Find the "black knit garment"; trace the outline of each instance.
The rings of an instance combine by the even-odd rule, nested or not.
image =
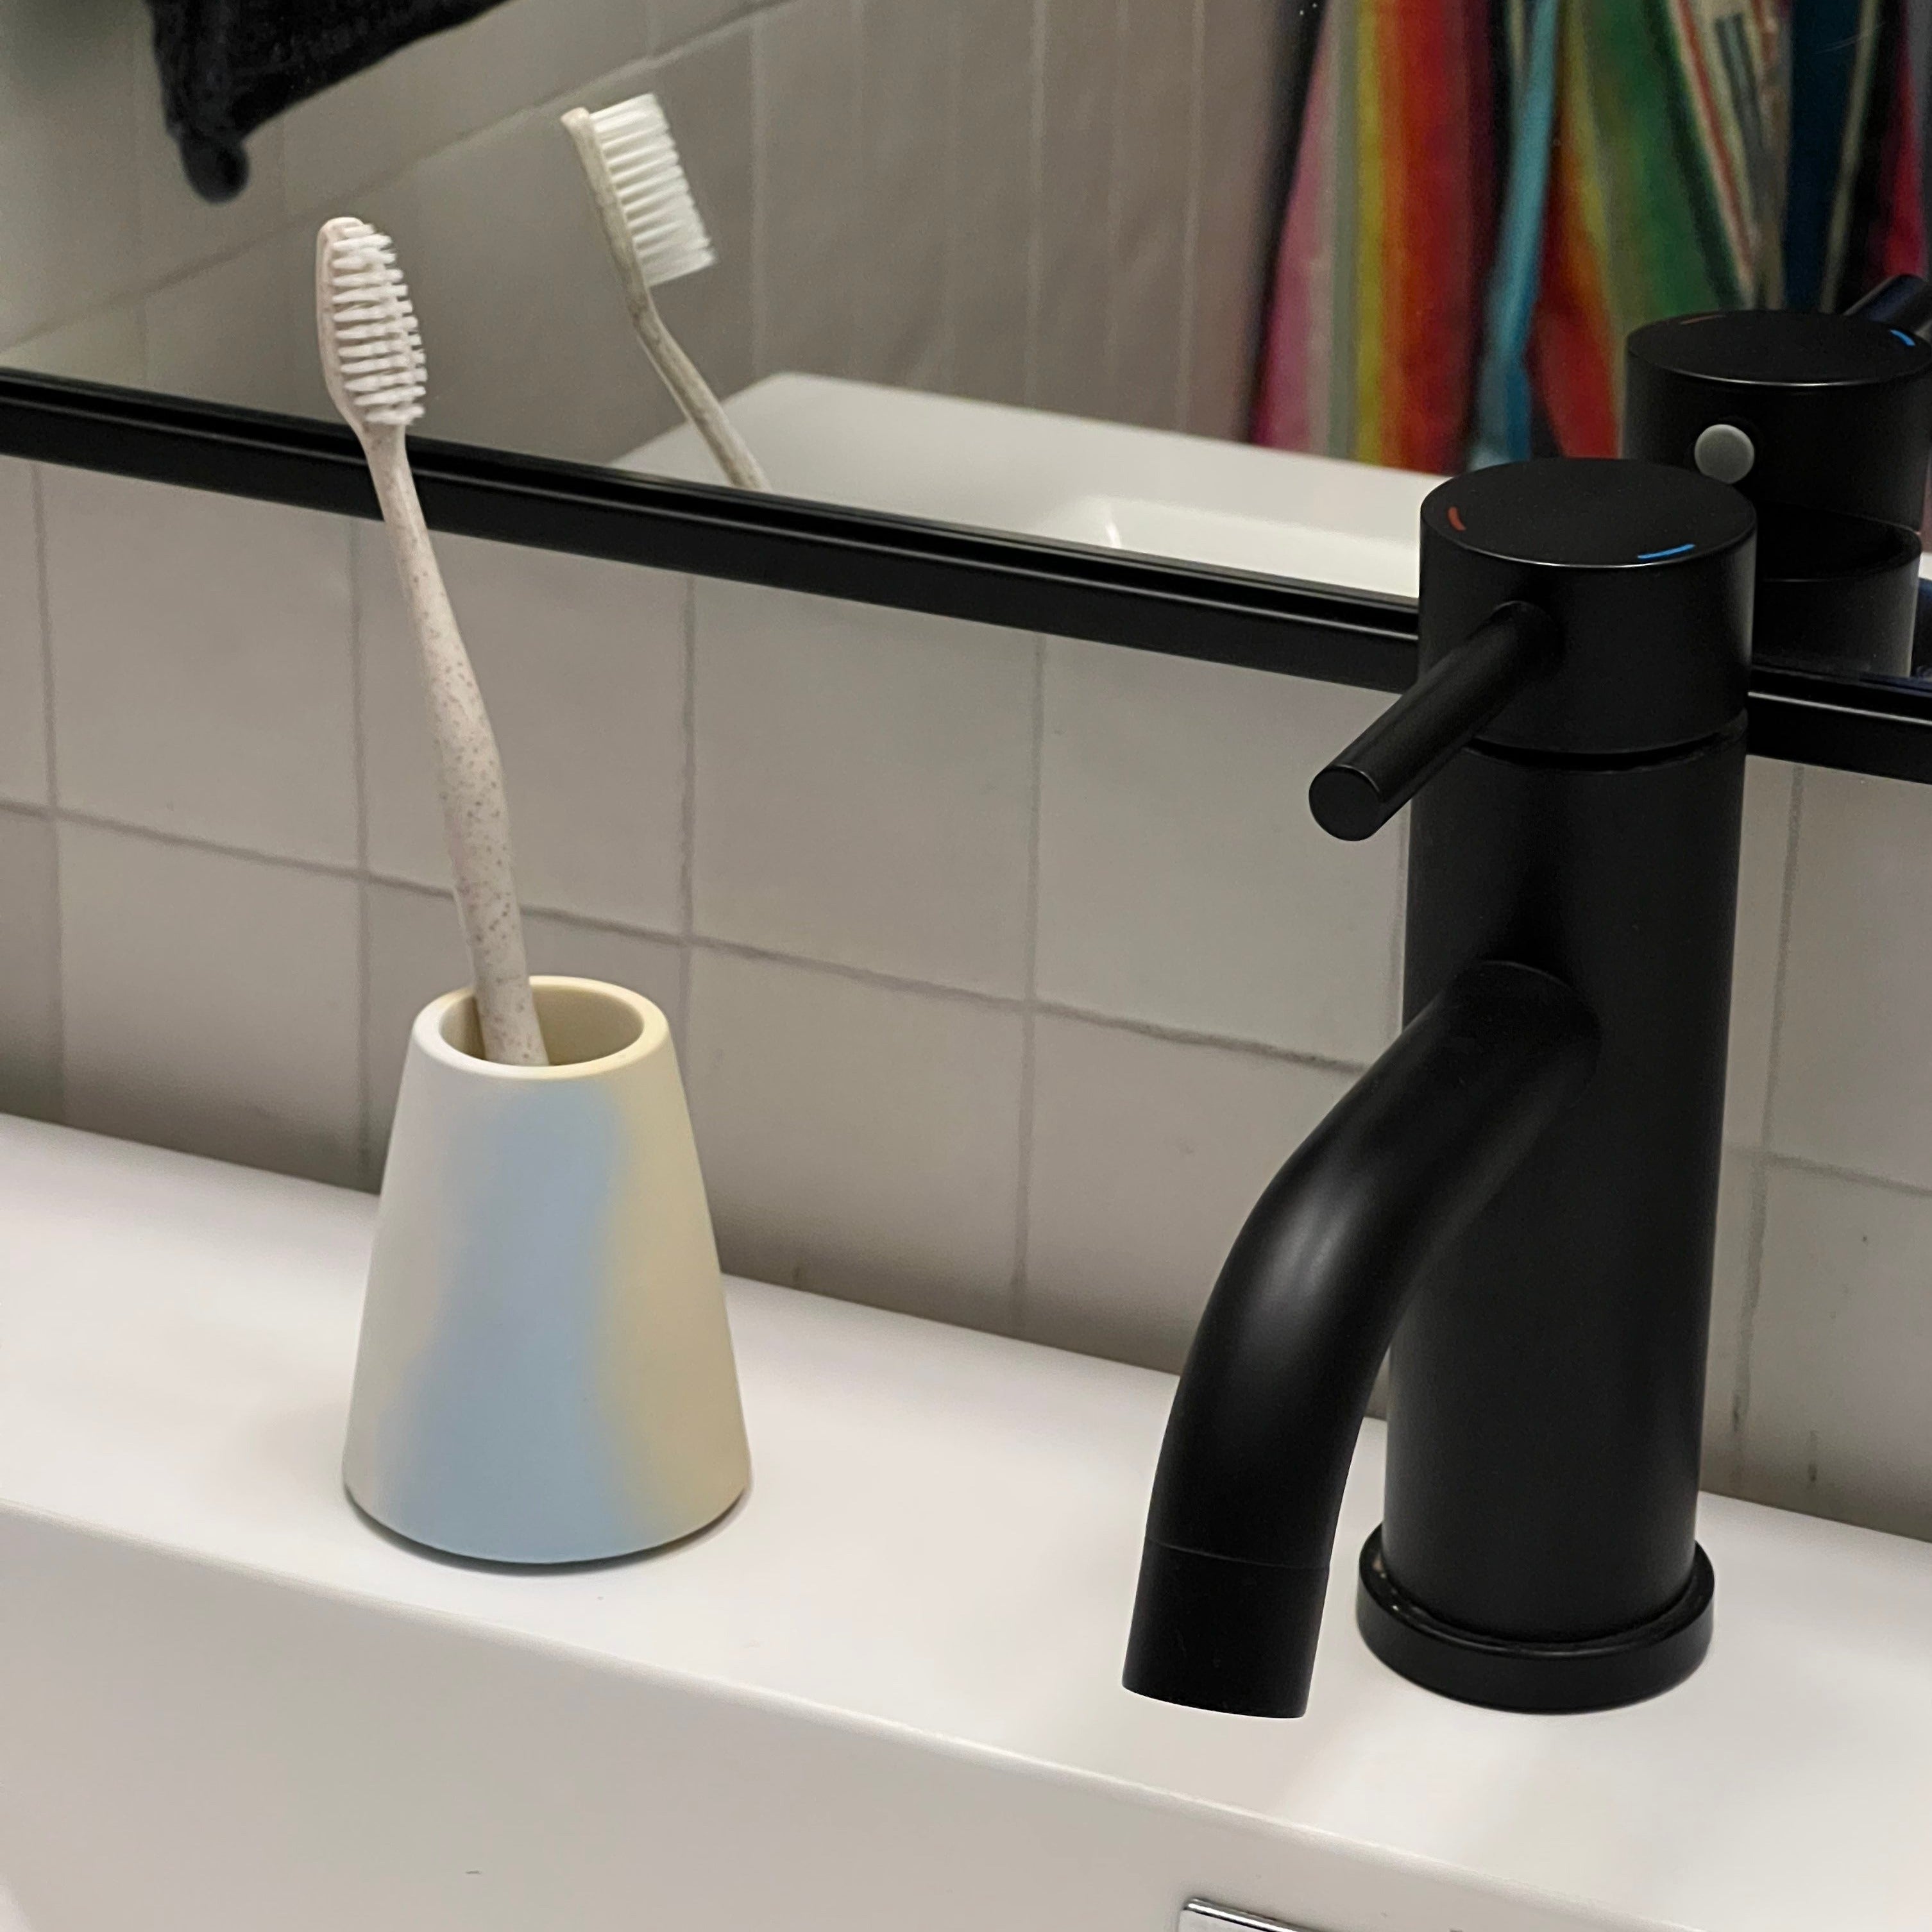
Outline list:
[[[189,182],[208,202],[223,202],[238,195],[249,177],[244,138],[272,117],[427,34],[460,24],[501,3],[501,0],[148,0],[167,127],[178,146]]]

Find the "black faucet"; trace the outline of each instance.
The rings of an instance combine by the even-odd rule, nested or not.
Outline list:
[[[1423,506],[1419,679],[1310,788],[1316,818],[1339,837],[1370,836],[1413,796],[1402,1030],[1263,1194],[1232,1249],[1200,1324],[1178,1388],[1159,1462],[1125,1672],[1128,1688],[1180,1704],[1286,1718],[1304,1711],[1342,1488],[1380,1360],[1391,1362],[1384,1520],[1361,1554],[1356,1615],[1370,1648],[1398,1672],[1447,1695],[1502,1708],[1557,1712],[1625,1703],[1663,1690],[1694,1670],[1708,1645],[1714,1580],[1694,1537],[1736,896],[1754,544],[1754,510],[1739,493],[1690,469],[1623,460],[1553,461],[1475,472],[1435,490]]]
[[[1932,288],[1913,276],[1891,278],[1840,314],[1746,309],[1676,317],[1640,327],[1626,343],[1624,454],[1691,467],[1735,486],[1753,501],[1760,518],[1754,659],[1817,672],[1911,675],[1920,620],[1919,535],[1932,434],[1932,350],[1918,332],[1932,326]]]

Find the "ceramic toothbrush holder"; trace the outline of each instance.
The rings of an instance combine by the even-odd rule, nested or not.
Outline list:
[[[350,1496],[370,1518],[410,1540],[454,1556],[520,1564],[560,1564],[640,1552],[687,1535],[721,1516],[746,1489],[750,1466],[714,1240],[674,1046],[662,1011],[632,992],[589,980],[538,976],[532,982],[550,1066],[508,1066],[483,1060],[471,993],[451,992],[424,1007],[412,1026],[384,1178],[352,1402],[344,1474]]]

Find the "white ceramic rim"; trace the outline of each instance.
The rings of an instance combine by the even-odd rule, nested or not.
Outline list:
[[[442,1066],[474,1076],[510,1081],[545,1082],[604,1076],[650,1057],[670,1042],[668,1018],[656,1004],[627,987],[577,976],[532,974],[532,992],[560,988],[577,988],[604,997],[628,1010],[640,1022],[639,1035],[618,1052],[594,1059],[557,1066],[535,1066],[492,1062],[460,1051],[444,1036],[443,1022],[453,1008],[473,998],[473,988],[466,986],[439,996],[422,1009],[412,1025],[412,1045]]]

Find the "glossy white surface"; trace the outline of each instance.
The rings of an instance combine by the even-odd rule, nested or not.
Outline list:
[[[818,376],[784,374],[766,377],[728,400],[728,411],[781,494],[922,518],[1134,550],[1412,598],[1415,595],[1419,502],[1438,478],[1198,436]],[[694,430],[684,425],[620,459],[620,467],[716,484],[718,473]]]
[[[483,1060],[476,1000],[467,988],[432,1000],[414,1021],[385,1166],[344,1459],[345,1486],[370,1517],[414,1542],[446,1553],[501,1562],[556,1564],[633,1555],[684,1538],[719,1518],[743,1494],[750,1473],[717,1253],[670,1028],[661,1009],[623,987],[585,978],[537,975],[529,984],[548,1057],[542,1066]]]
[[[1418,586],[1418,547],[1414,538],[1378,537],[1174,503],[1088,494],[1063,503],[1034,525],[1037,535],[1156,556],[1181,559],[1320,584],[1336,584],[1413,598]]]
[[[334,1931],[754,1924],[793,1932],[1165,1932],[1191,1895],[1330,1932],[1576,1932],[1585,1928],[1689,1927],[1720,1932],[1923,1932],[1932,1898],[1932,1548],[1713,1499],[1700,1532],[1719,1570],[1718,1634],[1708,1664],[1680,1691],[1631,1711],[1552,1720],[1480,1712],[1429,1696],[1376,1666],[1352,1632],[1347,1559],[1375,1520],[1380,1435],[1364,1432],[1308,1719],[1292,1726],[1175,1710],[1132,1699],[1117,1684],[1149,1475],[1172,1385],[1163,1376],[747,1284],[731,1303],[757,1477],[748,1501],[716,1531],[648,1561],[557,1575],[508,1574],[425,1561],[370,1530],[342,1500],[336,1471],[374,1204],[356,1195],[8,1120],[0,1150],[0,1860],[40,1932]]]

